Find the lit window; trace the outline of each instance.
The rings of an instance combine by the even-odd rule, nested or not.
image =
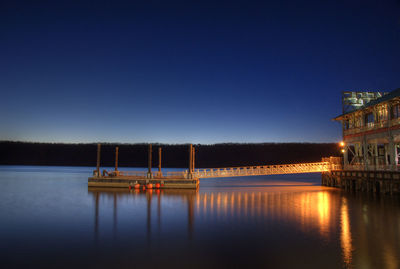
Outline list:
[[[345,120],[344,123],[344,128],[345,130],[349,129],[350,125],[349,124],[349,120]]]
[[[374,117],[372,112],[368,113],[365,116],[365,125],[369,126],[372,125],[373,125],[374,121]]]
[[[392,118],[395,119],[399,118],[400,116],[400,105],[398,104],[392,107]]]

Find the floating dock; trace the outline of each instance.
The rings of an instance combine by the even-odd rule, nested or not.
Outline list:
[[[139,189],[197,189],[199,185],[199,178],[195,177],[194,170],[194,161],[195,151],[192,145],[189,146],[189,169],[181,172],[169,172],[163,173],[161,170],[161,148],[158,149],[159,160],[158,171],[152,173],[152,144],[149,145],[148,154],[148,171],[118,171],[118,147],[116,147],[115,154],[115,169],[112,171],[103,170],[102,174],[100,171],[100,159],[101,145],[98,143],[97,154],[97,165],[96,170],[93,171],[93,176],[88,178],[88,187],[120,188]]]
[[[197,178],[190,179],[180,178],[169,178],[165,177],[161,178],[151,178],[128,176],[106,176],[104,177],[90,177],[88,180],[88,186],[91,187],[121,188],[149,188],[154,189],[158,188],[163,189],[197,189],[199,185],[199,179]]]

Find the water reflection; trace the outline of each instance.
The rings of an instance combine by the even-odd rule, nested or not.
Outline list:
[[[316,174],[313,184],[311,176],[306,179],[294,176],[284,178],[256,177],[215,180],[204,180],[199,191],[171,190],[144,192],[125,189],[87,189],[87,171],[69,173],[63,168],[45,168],[41,171],[22,172],[18,167],[12,171],[0,169],[1,186],[0,191],[0,261],[13,265],[1,268],[43,268],[44,263],[50,268],[151,268],[212,268],[243,267],[290,268],[400,268],[400,198],[357,194],[319,186],[320,178]],[[77,167],[70,171],[80,171]]]
[[[100,194],[99,192],[95,192],[94,194],[95,198],[95,212],[94,217],[95,215],[94,226],[94,235],[95,241],[97,244],[98,238],[98,234],[99,222],[98,224],[99,218],[99,198]]]
[[[147,239],[149,243],[151,243],[150,238],[151,240],[151,206],[152,190],[150,190],[146,192],[147,210]],[[139,191],[137,190],[133,193],[137,193]]]
[[[159,236],[169,231],[163,230],[166,226],[162,220],[174,213],[174,209],[182,206],[186,208],[185,221],[179,224],[186,226],[188,241],[200,240],[205,232],[204,227],[222,224],[232,227],[252,227],[256,225],[271,227],[278,225],[281,229],[301,231],[303,240],[315,238],[332,246],[337,242],[340,248],[342,266],[347,267],[360,266],[366,268],[371,267],[384,261],[386,268],[397,268],[399,264],[399,254],[396,250],[399,246],[399,241],[393,240],[393,236],[399,240],[400,215],[399,211],[387,205],[379,204],[383,201],[371,200],[371,197],[349,195],[338,190],[326,189],[315,191],[275,191],[271,192],[263,190],[257,191],[206,191],[200,192],[192,190],[160,190],[140,191],[89,189],[89,193],[93,196],[95,204],[94,211],[94,230],[97,242],[99,238],[99,207],[103,196],[113,197],[113,216],[114,238],[117,232],[118,210],[119,200],[123,200],[123,204],[129,204],[133,207],[145,206],[146,218],[146,232],[147,240],[150,244],[153,239],[152,229],[156,228]],[[386,212],[397,212],[394,216]],[[397,199],[392,202],[397,207]],[[371,212],[376,217],[371,218]]]
[[[349,213],[348,210],[347,199],[344,197],[342,197],[341,212],[341,222],[340,220],[341,228],[341,235],[340,237],[344,263],[348,266],[351,264],[352,254],[352,241],[350,227]]]
[[[273,222],[284,222],[296,223],[303,233],[313,233],[318,231],[320,236],[328,241],[337,228],[338,218],[340,216],[342,248],[347,261],[351,254],[351,238],[347,204],[345,197],[340,200],[332,199],[332,193],[327,191],[313,192],[290,192],[286,193],[266,192],[211,192],[199,193],[194,190],[152,190],[144,191],[134,190],[130,191],[110,189],[88,189],[95,199],[95,236],[98,237],[99,213],[99,196],[113,196],[113,231],[116,235],[118,202],[119,197],[137,197],[146,199],[147,238],[151,238],[152,218],[152,200],[156,199],[158,230],[161,226],[161,198],[170,196],[180,197],[182,202],[187,205],[187,227],[189,238],[193,237],[195,218],[199,221],[206,221],[212,219],[228,222],[252,222],[258,220]],[[337,214],[339,207],[341,214]]]
[[[99,238],[99,219],[100,197],[103,196],[108,197],[113,196],[113,230],[114,238],[116,238],[117,230],[117,223],[118,199],[121,199],[129,197],[140,198],[145,198],[146,202],[146,231],[148,242],[151,243],[152,227],[152,200],[157,199],[157,229],[160,233],[161,227],[161,215],[162,211],[161,202],[163,196],[181,197],[183,203],[187,203],[187,222],[188,238],[191,239],[193,235],[194,218],[195,218],[194,212],[195,202],[195,198],[197,194],[197,190],[145,190],[147,191],[135,190],[127,191],[122,189],[106,188],[89,188],[89,193],[94,196],[94,230],[95,242],[98,242]],[[156,195],[156,199],[152,197]]]
[[[196,214],[199,219],[207,219],[214,218],[226,221],[246,222],[247,221],[262,220],[292,222],[299,223],[301,228],[305,232],[318,230],[322,237],[329,239],[332,230],[337,217],[338,204],[336,200],[332,200],[329,192],[291,192],[287,193],[265,192],[260,191],[258,192],[213,192],[197,194],[194,198],[196,201]]]

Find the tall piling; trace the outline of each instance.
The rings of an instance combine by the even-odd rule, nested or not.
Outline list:
[[[158,167],[158,175],[161,176],[162,176],[161,169],[162,155],[161,156],[162,150],[162,149],[160,146],[158,149],[158,158],[159,162]]]
[[[190,144],[189,149],[189,174],[188,176],[190,180],[192,177],[193,168],[192,167],[193,163],[192,159],[193,155],[193,148],[192,144]]]
[[[194,172],[195,168],[195,147],[193,147],[192,150],[192,172]]]
[[[196,155],[196,149],[197,148],[193,147],[193,155],[192,159],[193,157],[193,161],[192,168],[194,173],[194,169],[196,168],[195,162],[196,158],[195,159]]]
[[[101,154],[100,156],[101,152],[101,145],[102,144],[98,143],[97,148],[97,161],[96,166],[97,176],[100,176],[100,160]]]
[[[115,171],[118,171],[118,161],[119,147],[116,147],[115,152]]]
[[[149,144],[148,151],[148,172],[147,177],[150,178],[151,178],[151,174],[152,174],[151,170],[152,164],[152,144]]]

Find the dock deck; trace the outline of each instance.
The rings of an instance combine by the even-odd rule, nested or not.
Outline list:
[[[190,179],[178,178],[140,178],[133,176],[108,176],[104,177],[90,177],[88,180],[88,187],[97,187],[120,188],[129,188],[131,185],[132,189],[137,183],[141,186],[147,186],[151,183],[154,187],[158,183],[161,189],[197,189],[199,185],[199,179],[197,178]]]
[[[93,176],[88,178],[88,187],[120,188],[137,188],[149,189],[153,188],[168,189],[197,189],[199,185],[199,178],[194,175],[194,158],[195,152],[193,147],[190,143],[189,150],[189,170],[178,172],[170,172],[162,173],[161,168],[161,148],[158,149],[158,156],[159,162],[158,167],[158,171],[152,171],[152,145],[149,143],[148,154],[148,171],[118,171],[118,158],[119,148],[116,146],[115,155],[115,171],[109,171],[103,170],[103,173],[100,173],[100,159],[101,145],[98,143],[97,150],[97,161],[96,170],[93,171]]]

